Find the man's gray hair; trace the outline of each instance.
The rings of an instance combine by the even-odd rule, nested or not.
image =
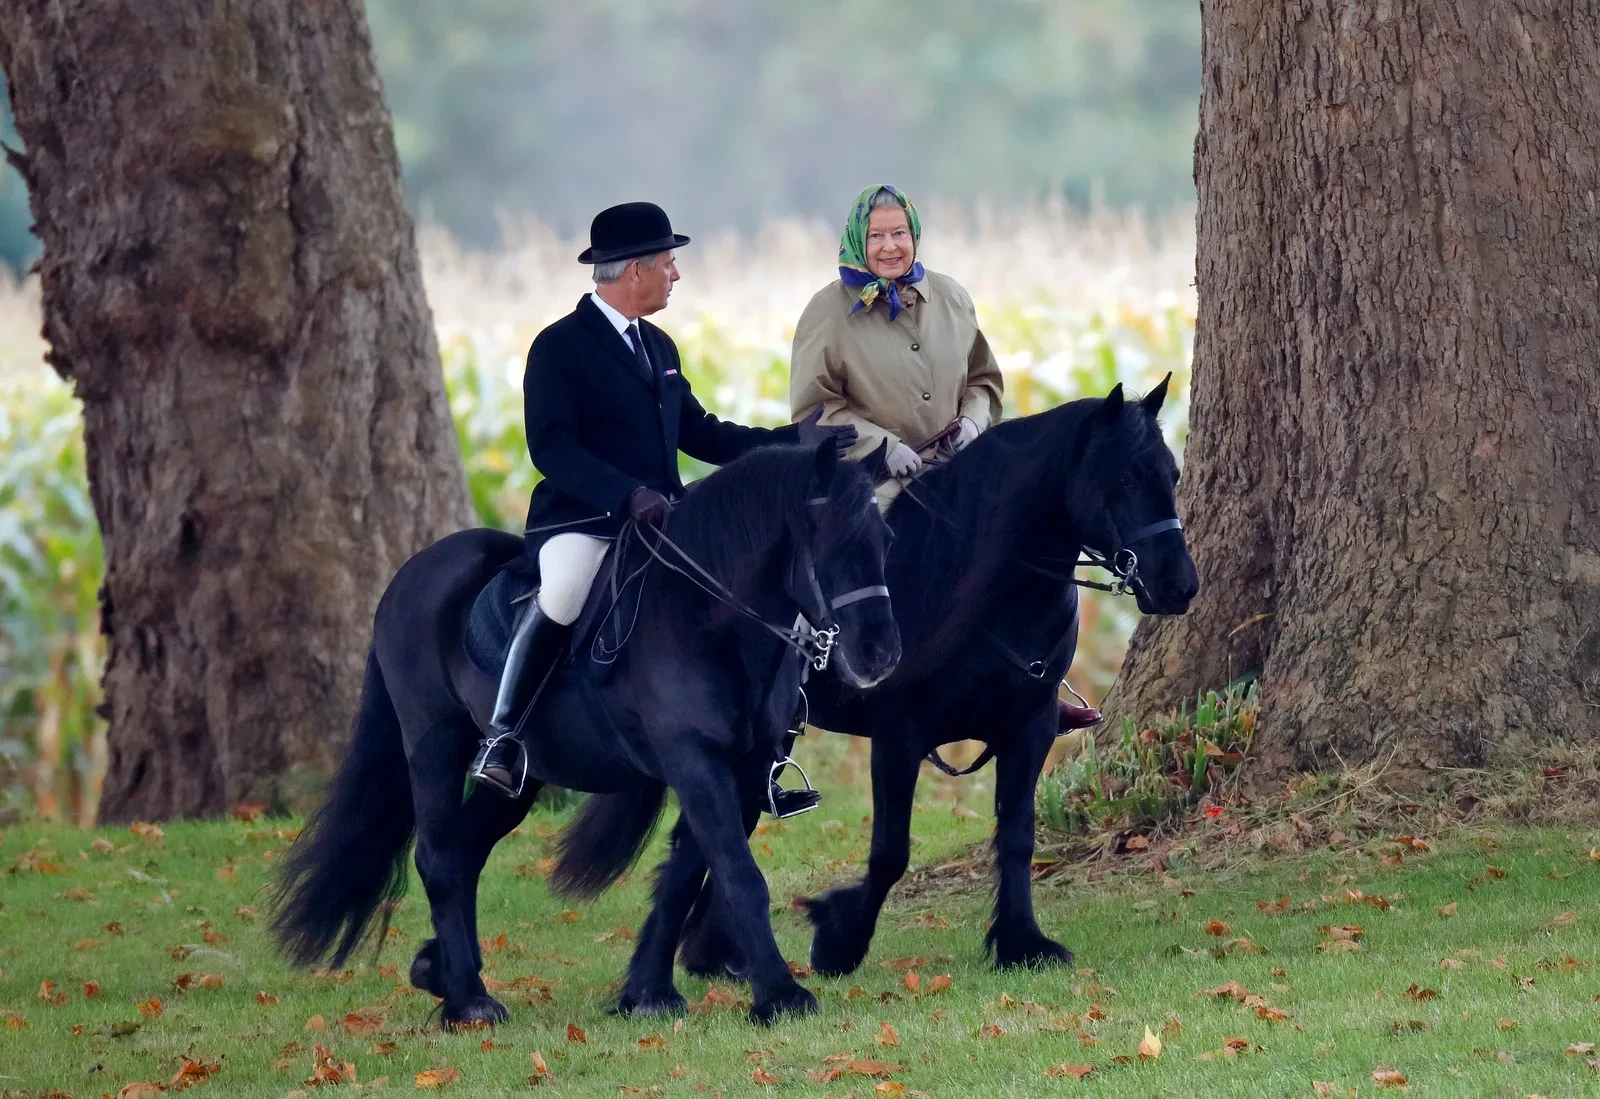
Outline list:
[[[617,282],[629,265],[637,260],[644,267],[653,269],[657,256],[652,255],[593,264],[592,278],[596,285],[608,285]]]

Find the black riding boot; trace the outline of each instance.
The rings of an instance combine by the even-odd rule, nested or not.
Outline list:
[[[469,773],[474,780],[512,799],[520,797],[527,774],[526,750],[520,739],[522,732],[518,724],[563,651],[571,628],[552,621],[540,610],[536,598],[529,600],[516,626],[501,677],[488,737],[483,740]]]
[[[791,756],[794,743],[798,736],[803,735],[804,721],[797,715],[795,722],[784,742],[782,754],[774,763],[769,775],[768,804],[764,811],[778,819],[799,815],[814,808],[820,803],[822,793],[812,787],[808,777]],[[785,790],[777,783],[778,776],[789,766],[794,766],[805,785],[803,789]]]

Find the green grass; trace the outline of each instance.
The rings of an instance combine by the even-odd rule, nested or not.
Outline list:
[[[874,1096],[876,1081],[860,1075],[813,1082],[833,1053],[901,1064],[892,1081],[929,1096],[1302,1096],[1321,1080],[1373,1096],[1373,1069],[1388,1065],[1408,1077],[1412,1096],[1600,1095],[1600,1077],[1568,1045],[1600,1040],[1595,916],[1600,864],[1589,856],[1596,834],[1535,829],[1456,834],[1386,867],[1396,845],[1367,837],[1359,847],[1275,863],[1246,855],[1211,873],[1174,861],[1166,873],[1125,865],[1048,876],[1036,886],[1041,924],[1078,953],[1078,971],[995,973],[980,954],[988,897],[972,871],[923,872],[895,895],[865,967],[845,980],[806,979],[822,998],[821,1015],[758,1030],[731,1005],[673,1020],[620,1020],[605,1011],[632,944],[614,929],[643,923],[648,885],[645,871],[574,918],[546,891],[537,866],[560,815],[539,811],[497,851],[486,874],[481,930],[507,942],[487,955],[496,980],[535,976],[549,983],[549,996],[504,991],[513,1020],[493,1033],[442,1034],[433,1026],[431,998],[403,984],[409,956],[427,932],[426,906],[414,885],[379,967],[368,956],[347,976],[291,972],[270,951],[261,921],[241,917],[285,848],[281,821],[167,825],[162,839],[24,823],[7,829],[0,850],[0,975],[0,1094],[116,1095],[128,1082],[169,1080],[187,1056],[223,1066],[204,1089],[232,1096],[283,1096],[305,1087],[317,1043],[356,1066],[363,1088],[413,1093],[418,1072],[449,1066],[462,1074],[447,1090],[462,1095],[524,1094],[535,1050],[554,1073],[549,1095],[711,1095]],[[823,809],[757,836],[758,861],[770,872],[778,937],[789,958],[804,960],[810,936],[787,899],[857,874],[867,848],[866,799],[834,768]],[[928,782],[914,821],[914,865],[927,868],[960,859],[988,833],[982,787]],[[1272,1023],[1235,1001],[1197,998],[1196,992],[1236,980],[1289,1017]],[[1362,951],[1319,952],[1321,925],[1363,925]],[[888,961],[916,955],[923,995],[912,997]],[[342,1025],[347,1012],[383,1016],[380,1032],[352,1037]],[[1130,1063],[1146,1027],[1164,1035],[1160,1059]],[[1255,903],[1284,895],[1315,910],[1264,914]],[[181,973],[220,975],[220,989],[174,987]],[[1096,1066],[1087,1080],[1044,1077],[1059,1063]],[[1268,951],[1206,954],[1241,936]],[[1388,910],[1344,899],[1346,888],[1387,899]],[[684,977],[678,986],[694,1002],[706,997],[706,982]],[[59,1005],[38,998],[44,980],[67,996]],[[898,1034],[898,1048],[875,1043],[885,1022]],[[1225,1039],[1244,1038],[1248,1051],[1223,1058]],[[949,974],[949,991],[928,996],[931,977]],[[161,1015],[143,1018],[137,1004],[161,999]],[[770,1089],[750,1079],[758,1068],[781,1081]],[[638,1041],[659,1033],[667,1048],[643,1050]],[[1577,913],[1570,925],[1540,929],[1566,911]],[[1210,920],[1227,921],[1227,936],[1207,935]],[[569,1023],[587,1032],[585,1043],[567,1040]],[[1409,985],[1438,995],[1408,999]]]

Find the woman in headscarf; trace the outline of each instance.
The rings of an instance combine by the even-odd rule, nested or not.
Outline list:
[[[791,412],[797,422],[821,407],[823,425],[854,425],[859,437],[847,456],[860,460],[883,448],[886,480],[877,492],[884,511],[939,445],[959,451],[1000,418],[1004,382],[995,357],[979,326],[971,297],[953,278],[926,270],[917,258],[922,227],[915,207],[903,193],[889,185],[866,188],[855,200],[841,240],[838,279],[816,293],[797,322],[791,360]],[[1061,703],[1061,729],[1090,726],[1101,720],[1097,709]]]

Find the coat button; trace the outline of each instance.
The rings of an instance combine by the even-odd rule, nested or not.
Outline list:
[[[927,392],[921,393],[921,398],[926,401],[931,399],[931,394]]]
[[[915,342],[910,345],[910,349],[913,351],[920,351],[920,344]]]

